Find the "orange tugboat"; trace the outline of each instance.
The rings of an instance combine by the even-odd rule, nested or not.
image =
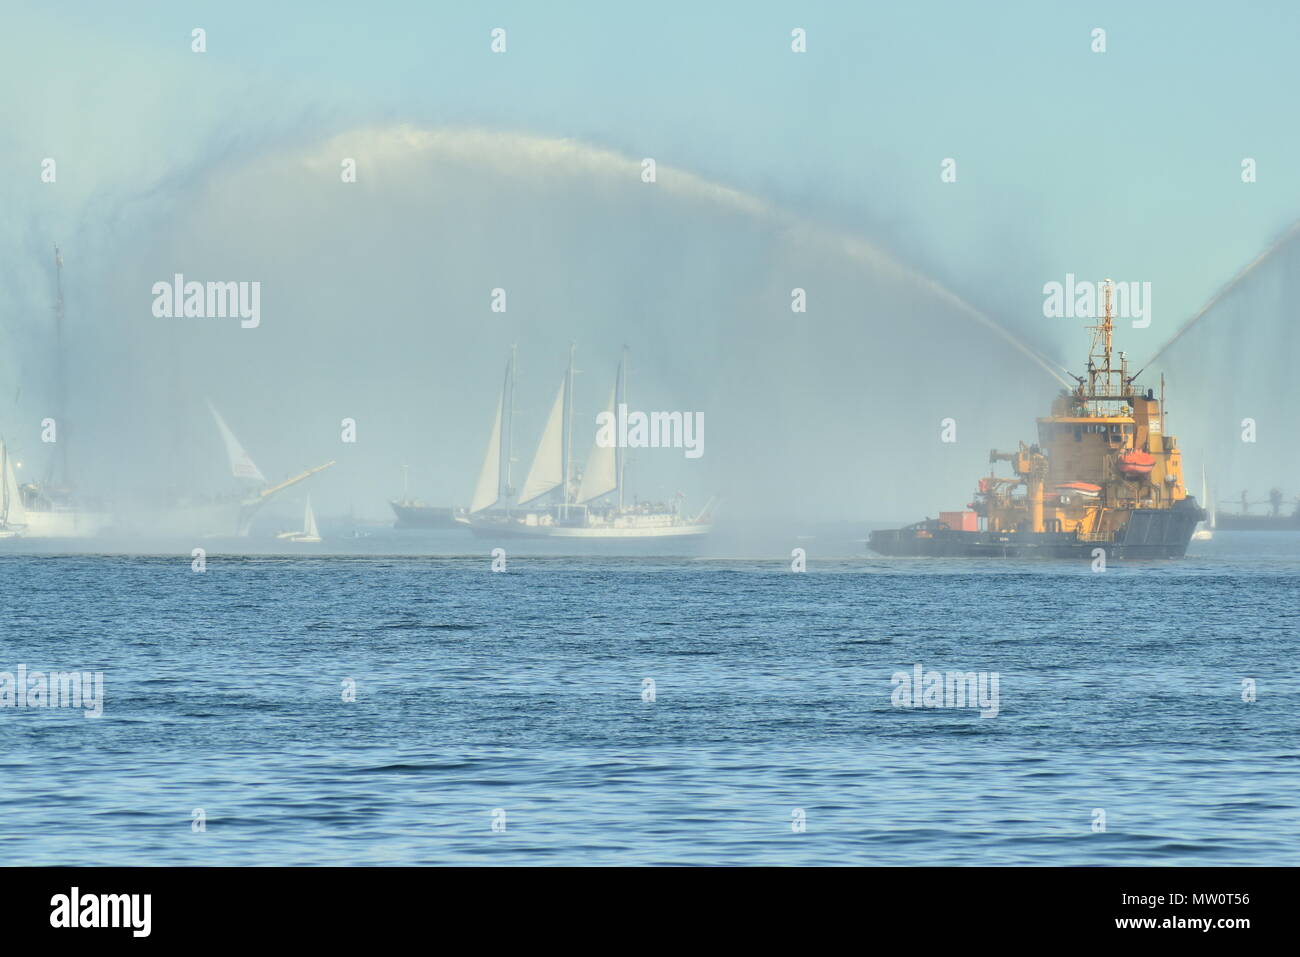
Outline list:
[[[1014,475],[983,477],[968,511],[941,512],[939,517],[899,529],[872,531],[868,545],[875,552],[889,556],[1089,558],[1100,547],[1108,558],[1180,558],[1204,512],[1184,486],[1181,454],[1175,438],[1165,432],[1163,382],[1160,399],[1137,385],[1123,352],[1113,365],[1112,287],[1108,280],[1104,288],[1104,314],[1101,324],[1094,326],[1086,377],[1076,377],[1079,386],[1056,397],[1049,416],[1038,419],[1039,442],[1011,452],[991,451],[989,463],[1008,462]]]

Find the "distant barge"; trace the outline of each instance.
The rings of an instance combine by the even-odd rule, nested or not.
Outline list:
[[[1283,493],[1279,488],[1270,489],[1268,501],[1264,502],[1249,502],[1246,491],[1242,492],[1240,503],[1242,511],[1238,514],[1218,512],[1214,519],[1215,529],[1241,531],[1300,531],[1300,504],[1290,516],[1282,514]],[[1268,514],[1250,514],[1248,510],[1251,504],[1268,504],[1270,508]]]

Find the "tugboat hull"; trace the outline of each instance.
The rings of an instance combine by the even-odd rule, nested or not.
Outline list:
[[[1134,511],[1125,527],[1109,540],[1084,539],[1072,532],[1014,533],[978,531],[957,531],[937,522],[924,522],[901,529],[872,531],[868,547],[879,554],[894,557],[1091,559],[1096,548],[1104,549],[1107,560],[1181,559],[1198,524],[1206,514],[1190,497],[1170,509],[1146,509]]]

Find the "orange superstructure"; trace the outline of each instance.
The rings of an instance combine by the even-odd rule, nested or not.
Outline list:
[[[1057,397],[1048,416],[1038,419],[1038,442],[1011,452],[992,451],[989,462],[1008,461],[1015,478],[982,478],[973,508],[984,518],[988,531],[1075,532],[1083,539],[1102,540],[1121,530],[1136,510],[1171,508],[1188,495],[1183,481],[1181,453],[1174,437],[1165,433],[1162,400],[1136,386],[1124,352],[1114,364],[1111,285],[1103,285],[1104,316],[1094,330],[1086,377],[1078,377],[1078,387]]]

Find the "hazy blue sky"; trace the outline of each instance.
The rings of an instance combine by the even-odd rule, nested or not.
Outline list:
[[[675,4],[213,3],[8,3],[0,35],[0,306],[8,348],[0,370],[38,390],[40,379],[13,357],[38,346],[49,303],[49,245],[60,241],[79,270],[68,300],[83,324],[148,323],[143,288],[168,274],[187,237],[226,244],[207,261],[225,262],[259,243],[286,250],[344,231],[373,254],[382,216],[360,233],[354,219],[299,226],[320,203],[299,195],[281,168],[263,196],[247,177],[265,157],[298,157],[332,138],[366,130],[463,128],[575,141],[634,160],[645,156],[757,198],[772,208],[868,241],[935,278],[1072,368],[1082,354],[1080,324],[1043,318],[1041,284],[1067,274],[1152,282],[1155,318],[1149,330],[1127,330],[1124,345],[1137,358],[1151,353],[1228,278],[1300,217],[1300,131],[1292,120],[1299,16],[1292,4],[851,4],[781,3]],[[785,243],[738,224],[696,223],[689,212],[662,224],[654,212],[601,198],[612,231],[581,227],[584,171],[531,184],[547,197],[524,227],[558,250],[551,272],[581,262],[612,285],[600,307],[683,309],[693,293],[664,291],[616,263],[617,223],[640,223],[642,248],[665,256],[661,269],[702,269],[722,243],[733,261],[682,281],[713,309],[740,309],[725,290],[801,282]],[[407,186],[362,165],[366,188],[389,188],[387,214],[406,260],[385,281],[422,284],[435,301],[459,274],[426,275],[433,252],[418,246],[427,233],[451,263],[493,195],[527,185],[521,173],[463,188],[462,222],[447,221],[444,197],[397,226]],[[465,486],[493,399],[461,390],[476,419],[457,440],[447,488]],[[462,343],[461,362],[496,371],[517,328]],[[880,328],[922,324],[923,310],[903,296],[853,348],[880,347]],[[674,335],[705,334],[695,355],[716,358],[735,340],[684,317]],[[954,460],[945,496],[956,499],[972,480],[967,459]],[[538,340],[538,382],[553,379],[552,343]],[[870,313],[875,293],[846,290],[838,300]],[[395,435],[378,471],[388,476],[405,456]],[[278,405],[268,392],[228,417],[248,422],[255,409]],[[841,262],[826,280],[849,290],[855,266]],[[58,186],[39,182],[42,158],[58,160]],[[344,373],[322,366],[313,378],[347,389]],[[491,53],[489,30],[507,29],[508,53]],[[602,369],[619,344],[612,330],[597,348]],[[355,388],[386,375],[357,361]],[[1258,183],[1241,183],[1242,158],[1258,161]],[[207,53],[190,52],[193,27],[207,30]],[[794,27],[807,30],[808,53],[789,50]],[[941,160],[957,160],[957,183],[940,182]],[[121,361],[145,361],[147,343],[122,352]],[[1091,52],[1095,27],[1106,29],[1106,53]],[[938,325],[908,348],[946,340]],[[521,248],[516,268],[547,265]],[[552,298],[583,283],[577,274],[551,290]],[[809,383],[833,381],[808,359]],[[282,471],[316,457],[304,447]],[[172,368],[162,354],[147,357],[150,369]],[[1009,443],[1008,422],[984,422]],[[1025,425],[1035,408],[1015,394]],[[479,277],[469,256],[456,270]],[[239,235],[241,217],[258,235]],[[556,342],[583,330],[557,329]]]
[[[1002,255],[1035,256],[1047,273],[1120,273],[1157,282],[1163,319],[1186,314],[1300,213],[1300,129],[1288,119],[1296,87],[1295,44],[1300,18],[1294,3],[886,4],[315,3],[308,8],[254,2],[136,3],[7,4],[0,111],[10,118],[5,173],[36,186],[28,172],[39,155],[63,156],[65,183],[98,182],[101,172],[78,167],[107,160],[115,177],[133,165],[144,179],[160,170],[144,153],[160,149],[169,158],[310,123],[390,118],[425,123],[486,125],[582,139],[634,155],[649,155],[871,231],[887,231],[908,256],[971,286],[1003,268]],[[1238,165],[1245,155],[1259,160],[1259,183],[1242,185]],[[808,54],[791,54],[788,34],[795,25],[808,30]],[[510,52],[491,55],[488,30],[506,27]],[[208,53],[189,54],[189,29],[208,30]],[[958,159],[958,183],[939,183],[939,161]],[[1090,52],[1090,30],[1107,29],[1107,53]]]

